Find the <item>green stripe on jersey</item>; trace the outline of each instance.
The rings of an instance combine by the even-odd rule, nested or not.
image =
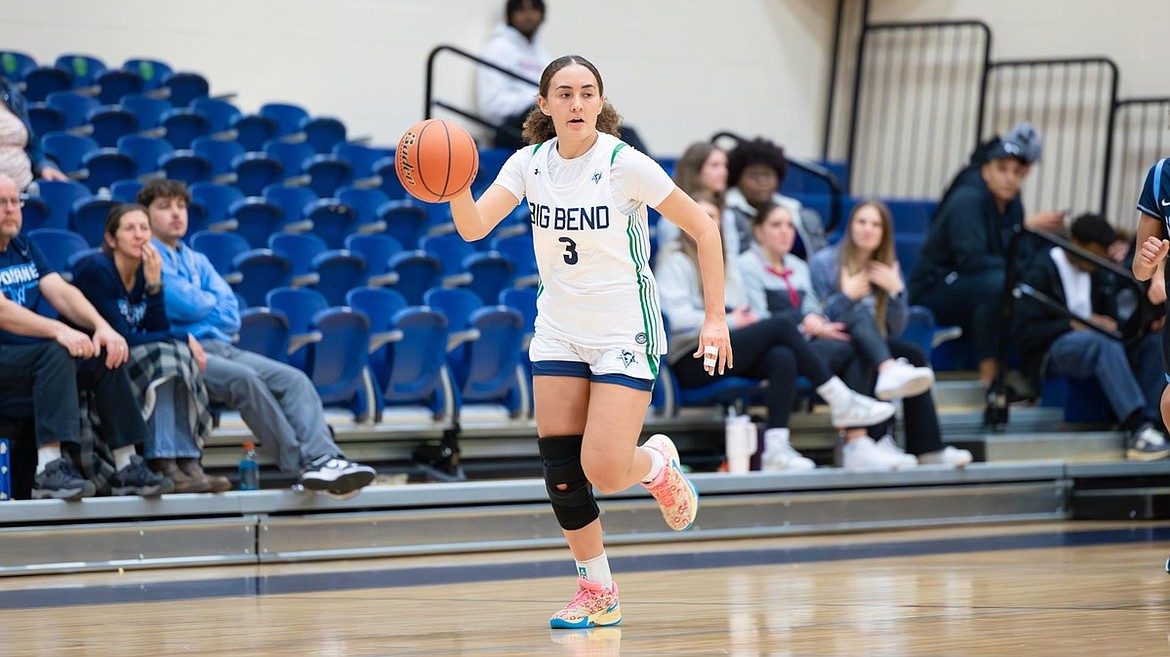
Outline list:
[[[647,339],[646,354],[653,354],[654,358],[649,361],[656,372],[657,369],[656,359],[659,352],[658,336],[661,317],[657,296],[647,276],[643,273],[648,261],[648,240],[637,215],[627,215],[627,231],[628,245],[637,278],[640,305],[644,329]]]

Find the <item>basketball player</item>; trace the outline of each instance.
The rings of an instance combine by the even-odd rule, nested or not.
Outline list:
[[[458,233],[468,241],[484,238],[521,200],[527,198],[541,283],[534,337],[530,346],[539,450],[550,500],[577,565],[579,590],[574,599],[550,618],[552,628],[583,628],[617,624],[621,619],[617,590],[606,557],[594,486],[603,493],[617,493],[640,481],[656,499],[669,526],[676,531],[688,528],[696,518],[698,493],[680,469],[677,450],[669,438],[659,433],[636,446],[666,343],[655,280],[650,269],[646,206],[654,207],[697,241],[705,301],[705,319],[694,358],[703,358],[709,375],[733,365],[725,316],[722,250],[718,228],[654,161],[616,138],[621,119],[605,99],[602,79],[595,66],[580,56],[565,56],[552,61],[541,74],[537,104],[523,125],[528,146],[516,152],[477,202],[467,190],[450,200]]]

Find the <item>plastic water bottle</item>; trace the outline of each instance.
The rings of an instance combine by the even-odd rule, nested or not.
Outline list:
[[[729,473],[738,474],[749,472],[751,459],[757,448],[757,428],[748,415],[737,415],[734,409],[730,409],[725,424],[725,441],[726,459]]]
[[[258,466],[255,459],[255,445],[251,442],[245,442],[243,445],[244,454],[239,463],[239,490],[243,491],[248,490],[259,490],[259,475]]]

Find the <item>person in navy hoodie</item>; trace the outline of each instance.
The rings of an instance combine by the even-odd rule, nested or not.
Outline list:
[[[75,268],[76,285],[114,329],[124,336],[130,346],[128,373],[150,430],[150,438],[146,446],[146,456],[153,470],[174,480],[177,492],[220,492],[231,489],[230,481],[226,477],[206,475],[200,464],[201,448],[212,427],[207,390],[201,374],[206,366],[206,356],[197,339],[184,331],[172,330],[166,312],[162,288],[161,257],[153,244],[147,208],[136,204],[121,204],[112,208],[106,222],[101,253],[86,258]]]

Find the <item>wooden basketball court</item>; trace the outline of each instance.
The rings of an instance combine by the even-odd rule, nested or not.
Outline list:
[[[624,618],[620,626],[583,631],[549,631],[546,618],[572,596],[576,588],[566,549],[368,560],[0,578],[0,654],[9,655],[463,655],[834,655],[975,656],[1163,655],[1170,651],[1170,578],[1163,569],[1170,546],[1170,523],[1043,523],[731,541],[685,542],[615,547],[609,552],[621,590]]]

